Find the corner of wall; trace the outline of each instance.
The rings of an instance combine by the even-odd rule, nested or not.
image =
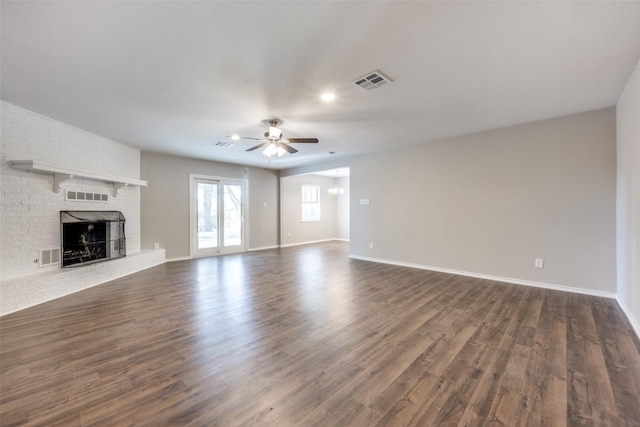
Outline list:
[[[640,90],[640,61],[639,61],[624,90],[616,106],[617,185],[616,196],[616,233],[617,285],[618,303],[629,319],[640,339],[640,215],[640,152]]]

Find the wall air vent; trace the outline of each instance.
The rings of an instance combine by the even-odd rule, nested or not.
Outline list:
[[[56,248],[54,249],[40,250],[39,267],[42,267],[61,263],[60,262],[60,248]]]
[[[77,201],[108,201],[108,194],[98,193],[94,193],[74,191],[67,190],[66,195],[66,200]]]
[[[376,69],[375,71],[369,73],[364,76],[357,79],[351,82],[360,88],[365,91],[369,91],[380,87],[392,81],[392,80]]]

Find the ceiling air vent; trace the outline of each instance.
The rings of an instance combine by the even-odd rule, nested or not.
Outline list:
[[[233,146],[234,144],[230,142],[227,142],[220,141],[213,143],[213,145],[219,147],[223,148],[227,148]]]
[[[371,72],[364,76],[353,81],[354,84],[360,88],[365,91],[369,91],[380,87],[392,81],[392,80],[377,70]]]

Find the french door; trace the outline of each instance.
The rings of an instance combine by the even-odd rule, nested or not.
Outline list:
[[[197,257],[244,251],[245,247],[245,225],[244,220],[246,208],[246,180],[236,180],[224,178],[190,175],[191,197],[191,255]]]

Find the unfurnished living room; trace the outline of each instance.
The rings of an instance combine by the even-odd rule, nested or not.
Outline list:
[[[0,426],[640,426],[640,1],[471,1],[0,1]]]

